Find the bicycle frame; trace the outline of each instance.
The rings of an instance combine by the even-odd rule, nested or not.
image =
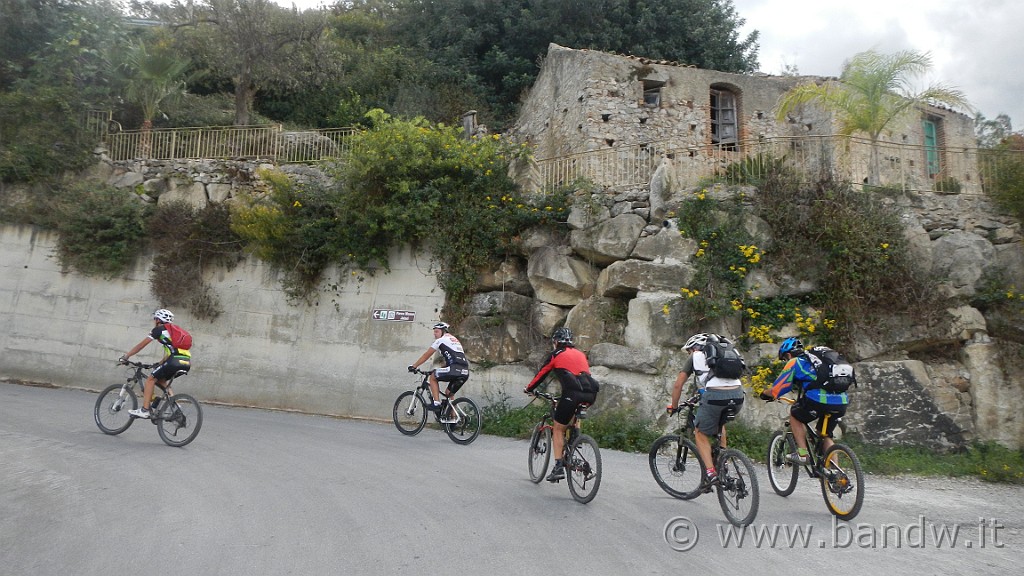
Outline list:
[[[202,427],[202,407],[194,398],[186,394],[177,395],[173,393],[171,386],[174,380],[187,372],[179,371],[171,377],[154,397],[151,403],[149,421],[155,425],[162,440],[170,446],[181,447],[189,444],[196,436]],[[128,411],[139,406],[139,398],[144,395],[146,376],[144,371],[156,365],[128,361],[121,363],[130,367],[129,375],[121,385],[115,384],[101,391],[94,407],[94,418],[101,431],[109,435],[118,435],[128,429],[137,418]],[[184,429],[184,435],[178,435]]]
[[[422,380],[413,389],[400,393],[393,407],[393,418],[396,428],[403,434],[409,436],[417,435],[426,425],[428,412],[433,412],[435,420],[454,443],[465,445],[474,441],[482,428],[482,421],[479,408],[472,399],[465,397],[455,397],[455,393],[447,389],[441,393],[441,410],[432,410],[433,399],[430,389],[430,372],[414,369],[414,373],[422,375]]]
[[[851,448],[842,443],[834,443],[826,449],[825,438],[809,423],[802,423],[808,448],[807,462],[795,463],[790,455],[797,447],[790,415],[787,413],[779,430],[773,433],[768,449],[767,458],[769,479],[775,492],[784,497],[792,493],[800,476],[799,468],[803,468],[809,477],[818,480],[826,505],[831,513],[840,519],[849,520],[858,514],[863,502],[863,471],[858,458]],[[777,399],[791,405],[798,401],[787,397]]]

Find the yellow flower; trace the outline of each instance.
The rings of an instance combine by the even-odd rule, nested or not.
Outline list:
[[[302,205],[300,201],[296,200],[293,204],[293,207],[302,207]]]

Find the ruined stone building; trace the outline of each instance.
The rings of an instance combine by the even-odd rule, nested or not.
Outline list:
[[[746,75],[708,70],[641,58],[565,48],[552,43],[540,74],[529,94],[513,132],[515,138],[533,145],[540,172],[534,175],[535,185],[563,184],[577,176],[585,176],[595,183],[616,186],[642,183],[666,159],[684,185],[742,158],[762,154],[788,159],[808,170],[827,170],[840,179],[863,183],[866,177],[869,148],[867,140],[837,138],[833,117],[810,104],[782,121],[776,121],[775,108],[780,96],[800,83],[825,81],[821,77]],[[906,189],[930,190],[954,187],[965,192],[977,192],[979,181],[972,119],[953,110],[923,105],[892,125],[880,140],[881,183]]]

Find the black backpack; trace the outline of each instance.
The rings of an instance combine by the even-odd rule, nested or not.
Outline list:
[[[736,379],[742,376],[746,368],[744,359],[729,340],[720,336],[716,338],[709,337],[703,349],[707,359],[707,363],[712,376],[727,379]]]
[[[836,351],[824,346],[816,346],[805,351],[816,371],[816,379],[806,389],[823,389],[827,392],[836,394],[845,392],[851,387],[856,385],[855,372],[851,364]]]

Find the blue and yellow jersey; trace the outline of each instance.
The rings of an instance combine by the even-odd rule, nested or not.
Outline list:
[[[841,405],[848,404],[848,396],[844,393],[835,394],[827,392],[823,389],[811,386],[816,381],[817,373],[810,359],[802,353],[799,357],[791,358],[786,364],[768,391],[773,397],[777,398],[791,391],[795,385],[805,394],[808,399],[822,404]]]

